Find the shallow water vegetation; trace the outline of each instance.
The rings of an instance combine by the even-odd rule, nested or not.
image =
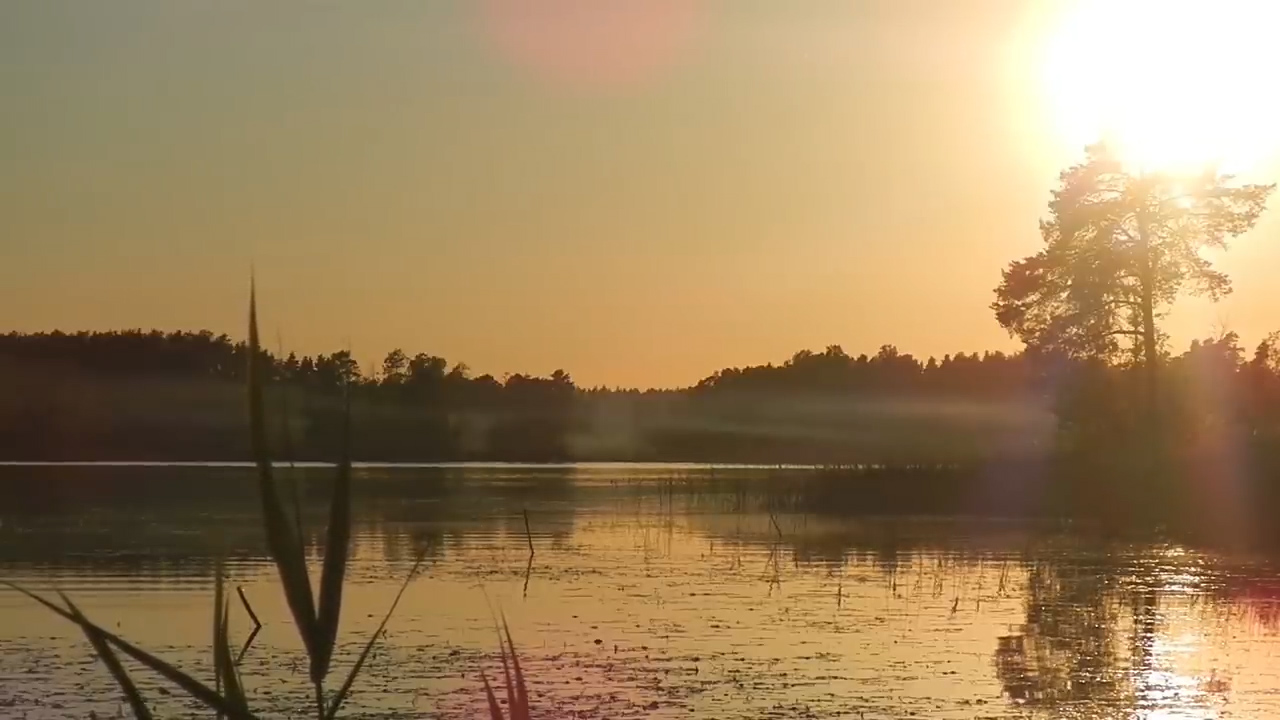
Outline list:
[[[504,618],[503,625],[503,633],[505,637],[505,646],[500,636],[501,659],[508,712],[505,716],[486,675],[482,673],[482,677],[490,720],[530,720],[530,713],[527,690],[519,660],[506,623]]]
[[[351,465],[348,440],[350,427],[344,427],[342,452],[331,499],[323,564],[316,596],[307,567],[301,515],[296,502],[291,520],[278,491],[268,450],[255,296],[251,289],[249,316],[249,364],[247,382],[251,440],[268,552],[277,569],[283,593],[309,661],[308,676],[315,695],[309,711],[299,707],[299,716],[312,714],[319,720],[335,719],[350,695],[369,655],[424,560],[420,554],[378,626],[335,692],[328,689],[341,612],[344,582],[350,559],[351,527]],[[79,627],[115,680],[136,718],[148,720],[155,714],[119,658],[122,653],[176,686],[190,699],[214,711],[219,719],[255,720],[228,637],[229,606],[221,561],[217,562],[215,572],[211,651],[215,676],[212,687],[88,619],[69,597],[57,591],[57,602],[12,583],[3,583]],[[511,637],[504,620],[505,646],[499,641],[509,716],[504,716],[487,679],[483,678],[491,717],[498,720],[529,720],[527,689]]]

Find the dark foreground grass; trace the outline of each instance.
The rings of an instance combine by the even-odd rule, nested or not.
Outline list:
[[[329,685],[339,625],[351,537],[351,469],[348,427],[344,429],[343,448],[331,499],[323,563],[317,592],[313,587],[307,567],[300,515],[289,518],[277,488],[268,451],[255,296],[251,289],[249,315],[249,345],[248,400],[251,439],[268,550],[278,572],[283,592],[309,660],[309,677],[314,690],[314,704],[290,714],[302,717],[313,714],[319,720],[336,718],[353,689],[372,650],[421,565],[422,555],[417,559],[375,631],[335,691]],[[212,687],[88,619],[69,597],[58,591],[55,601],[8,582],[2,584],[30,598],[80,628],[101,662],[114,678],[136,718],[150,720],[155,715],[118,656],[123,653],[177,687],[184,694],[213,711],[219,719],[255,720],[228,639],[229,606],[221,561],[216,566],[212,623],[212,653],[215,675]],[[508,713],[505,717],[486,676],[482,678],[491,720],[529,720],[527,688],[511,636],[504,619],[499,641]]]

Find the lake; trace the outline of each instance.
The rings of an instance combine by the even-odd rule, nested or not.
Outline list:
[[[648,465],[358,467],[353,563],[344,605],[335,686],[380,621],[418,554],[426,556],[346,707],[351,717],[482,717],[481,670],[497,676],[495,617],[505,615],[523,659],[538,716],[548,718],[1216,718],[1280,716],[1280,567],[1267,558],[1217,553],[1159,541],[1105,541],[1073,527],[958,518],[858,518],[797,511],[754,479],[784,470]],[[242,466],[0,467],[0,577],[43,591],[62,588],[95,620],[208,681],[213,567],[219,553],[264,625],[244,651],[241,673],[262,714],[279,717],[310,702],[304,657],[263,546],[252,471]],[[29,718],[110,717],[122,712],[119,694],[81,635],[52,614],[13,592],[0,591],[0,716]],[[318,559],[329,469],[312,467],[292,471],[308,536]],[[139,673],[144,692],[165,715],[186,709],[163,685]],[[252,629],[248,614],[233,594],[232,642],[243,643]]]

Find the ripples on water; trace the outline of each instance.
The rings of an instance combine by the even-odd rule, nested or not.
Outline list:
[[[411,585],[348,708],[357,717],[480,717],[479,670],[496,670],[494,613],[505,612],[521,651],[542,718],[705,717],[1157,718],[1258,717],[1280,714],[1280,680],[1274,672],[1276,574],[1269,563],[1156,543],[1103,544],[1058,528],[957,520],[871,520],[768,511],[791,506],[749,483],[754,470],[607,466],[584,468],[366,468],[359,477],[354,564],[345,601],[338,672],[346,668],[375,627],[416,554],[428,553],[425,573]],[[308,702],[304,657],[262,548],[251,475],[244,468],[6,468],[0,478],[0,574],[36,588],[68,590],[94,619],[208,679],[212,557],[221,549],[229,556],[232,583],[243,587],[266,625],[246,653],[243,672],[259,708],[278,715]],[[96,666],[83,638],[55,617],[12,593],[0,593],[0,716],[33,718],[112,716],[121,707],[109,676]],[[309,476],[300,489],[312,532],[323,526],[325,486]],[[143,687],[164,711],[182,712],[177,699],[152,682]],[[250,622],[237,606],[232,635],[243,640]],[[536,553],[530,563],[523,514],[530,513]]]

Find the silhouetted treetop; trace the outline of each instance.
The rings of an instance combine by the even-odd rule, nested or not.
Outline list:
[[[1216,299],[1230,292],[1230,280],[1201,253],[1206,249],[1225,249],[1230,238],[1252,229],[1275,185],[1232,185],[1232,177],[1209,170],[1192,176],[1165,172],[1134,173],[1103,144],[1087,147],[1085,161],[1064,171],[1049,204],[1050,217],[1039,225],[1044,248],[1034,255],[1014,262],[1004,271],[992,308],[1001,325],[1030,348],[1077,357],[1095,357],[1114,362],[1124,357],[1141,358],[1154,368],[1162,337],[1156,324],[1176,298],[1186,292]]]
[[[697,393],[752,392],[800,392],[877,395],[882,394],[997,394],[1023,392],[1043,368],[1031,356],[1017,355],[1012,356],[999,352],[946,354],[940,362],[933,358],[924,363],[912,355],[900,352],[894,345],[885,344],[873,355],[849,356],[840,345],[830,345],[821,353],[805,350],[797,352],[786,363],[724,369],[700,381],[693,389]]]

